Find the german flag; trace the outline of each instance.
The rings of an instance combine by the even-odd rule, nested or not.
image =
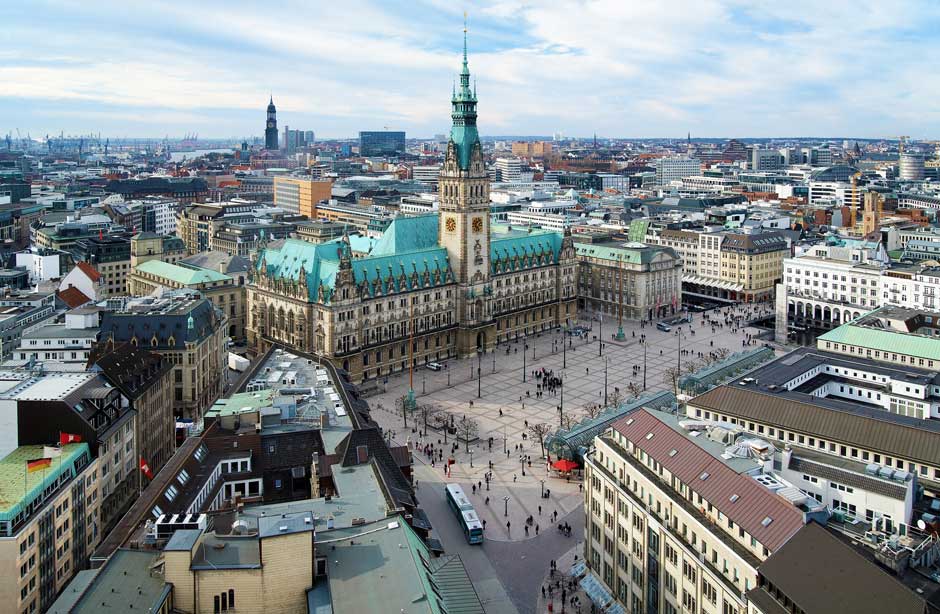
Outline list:
[[[27,466],[27,471],[30,472],[38,471],[46,469],[50,467],[52,463],[52,459],[48,458],[40,458],[36,459],[27,460],[26,464]]]

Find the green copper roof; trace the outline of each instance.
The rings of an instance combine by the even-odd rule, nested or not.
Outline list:
[[[575,242],[574,246],[578,256],[591,257],[614,261],[621,261],[627,264],[647,264],[653,261],[656,256],[667,251],[659,247],[645,246],[630,247],[601,245]]]
[[[470,75],[467,58],[466,28],[464,34],[464,48],[462,69],[460,75],[460,87],[455,89],[452,99],[452,121],[451,140],[455,146],[460,169],[468,171],[471,157],[474,146],[479,144],[479,137],[476,124],[477,116],[476,106],[477,102],[476,93],[470,87]]]
[[[388,255],[422,249],[438,247],[438,237],[439,215],[435,213],[425,215],[411,216],[400,216],[394,219],[373,248],[371,256]]]
[[[863,347],[884,352],[903,354],[930,360],[940,360],[940,339],[895,331],[878,329],[862,326],[857,326],[850,323],[838,327],[817,338],[818,348],[825,349],[824,342],[829,342]]]
[[[562,242],[562,235],[555,231],[539,229],[534,229],[530,231],[526,229],[511,229],[503,225],[491,225],[492,230],[490,240],[490,254],[491,264],[495,265],[499,261],[516,257],[536,256],[547,251],[551,253],[551,262],[557,262]]]
[[[185,267],[157,260],[150,260],[138,265],[135,270],[174,281],[184,286],[189,286],[207,283],[232,281],[231,277],[222,273],[209,269]]]

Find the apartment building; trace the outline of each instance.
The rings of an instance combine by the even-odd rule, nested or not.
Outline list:
[[[28,614],[46,611],[75,574],[87,568],[88,558],[102,537],[99,509],[102,498],[99,488],[98,460],[92,457],[88,443],[72,443],[59,447],[36,445],[19,446],[0,460],[0,597],[4,611],[17,614]],[[48,466],[34,471],[27,471],[27,462],[48,457]]]
[[[681,182],[683,178],[701,175],[701,161],[696,158],[692,158],[681,156],[674,157],[664,157],[655,160],[654,164],[656,171],[656,184],[659,186],[668,186],[673,182]]]
[[[64,322],[42,324],[32,327],[23,334],[19,345],[12,357],[19,361],[55,361],[69,363],[86,364],[91,350],[98,337],[98,312],[93,309],[78,309],[65,313]]]

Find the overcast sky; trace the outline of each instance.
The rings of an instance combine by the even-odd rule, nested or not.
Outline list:
[[[633,137],[725,137],[830,136],[939,138],[940,92],[936,56],[940,35],[940,2],[800,0],[774,1],[614,1],[455,2],[451,0],[227,1],[11,1],[0,2],[0,133],[46,134],[99,132],[112,136],[178,136],[196,131],[201,137],[261,136],[269,92],[277,105],[279,126],[316,131],[318,138],[353,136],[360,130],[398,129],[418,138],[448,131],[451,87],[460,64],[464,8],[469,14],[470,69],[478,84],[480,130],[483,135],[589,135]]]

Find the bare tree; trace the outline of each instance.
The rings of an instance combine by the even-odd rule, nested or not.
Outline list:
[[[634,382],[630,382],[627,387],[627,391],[632,399],[636,399],[641,395],[642,391],[642,387]]]
[[[422,419],[424,427],[424,436],[427,437],[428,425],[429,422],[442,411],[441,407],[433,403],[422,403],[417,406],[417,410]]]
[[[668,367],[663,372],[663,383],[672,387],[674,394],[678,395],[678,379],[680,375],[680,370],[676,367]]]
[[[623,396],[619,389],[615,389],[613,392],[608,395],[608,406],[615,407],[619,405],[623,399]]]
[[[479,425],[475,420],[464,415],[458,420],[456,425],[458,433],[459,433],[464,437],[465,441],[466,451],[469,452],[469,442],[471,438],[476,438],[479,429]]]
[[[529,424],[528,430],[531,435],[538,439],[541,449],[541,456],[545,457],[545,437],[551,432],[552,428],[549,424],[545,423]]]
[[[730,356],[731,352],[728,348],[721,347],[714,351],[714,354],[717,360],[723,360]]]
[[[593,419],[601,412],[603,408],[596,403],[590,402],[583,405],[583,410],[586,415],[589,419]]]
[[[575,422],[573,418],[570,414],[562,414],[560,418],[561,427],[567,430],[571,429]]]
[[[407,396],[400,396],[402,397],[397,397],[395,401],[396,405],[396,413],[400,413],[403,419],[404,427],[408,427],[407,418],[408,413],[407,400]]]
[[[693,360],[689,360],[682,364],[681,373],[684,374],[691,374],[697,371],[700,367],[699,363]]]

